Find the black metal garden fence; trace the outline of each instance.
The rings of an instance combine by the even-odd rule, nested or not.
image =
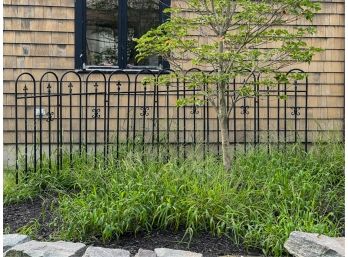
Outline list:
[[[220,154],[220,143],[219,124],[215,110],[209,102],[205,101],[200,105],[196,104],[177,107],[176,103],[178,99],[198,94],[200,89],[187,87],[185,80],[181,81],[177,78],[163,86],[156,86],[159,77],[174,71],[164,70],[157,72],[143,70],[133,75],[121,69],[110,73],[103,73],[97,69],[86,74],[69,71],[60,76],[53,72],[47,72],[37,81],[31,73],[23,73],[18,76],[15,85],[15,120],[16,170],[35,171],[42,169],[44,157],[48,160],[48,169],[61,169],[63,164],[63,156],[68,156],[68,161],[72,167],[74,163],[73,157],[74,153],[94,157],[94,163],[100,155],[104,161],[110,158],[118,159],[121,151],[149,151],[154,155],[185,157],[192,149],[199,148],[204,156],[209,152]],[[229,130],[231,151],[247,151],[247,148],[263,144],[267,146],[274,145],[281,147],[294,142],[303,143],[306,150],[308,143],[308,78],[289,84],[280,84],[275,87],[260,87],[257,82],[258,77],[254,76],[252,83],[255,91],[264,93],[254,97],[244,98],[237,102],[231,113],[229,121]],[[230,83],[228,91],[231,97],[244,84],[235,79]],[[153,77],[153,82],[146,82],[143,77]],[[301,70],[295,69],[288,72],[297,73],[305,73]],[[197,70],[191,70],[187,72],[197,72]]]

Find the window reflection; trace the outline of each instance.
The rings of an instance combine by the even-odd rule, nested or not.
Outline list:
[[[128,65],[129,67],[138,65],[155,66],[159,66],[159,57],[155,56],[149,57],[139,63],[135,59],[136,54],[135,47],[135,43],[132,38],[139,38],[148,31],[152,28],[154,28],[160,25],[159,4],[159,0],[128,0],[127,4],[128,6],[127,10],[128,12],[128,28],[127,51]]]
[[[86,46],[87,58],[87,65],[99,65],[108,66],[117,65],[118,41],[118,28],[117,24],[118,18],[118,0],[87,0],[86,17],[86,36],[87,42]]]

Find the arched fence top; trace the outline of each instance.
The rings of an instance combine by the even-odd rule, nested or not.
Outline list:
[[[82,80],[80,74],[75,71],[68,71],[64,73],[63,74],[60,79],[61,84],[62,83],[64,78],[68,75],[71,74],[75,75],[78,79],[81,84]]]
[[[123,75],[128,83],[131,83],[131,77],[127,70],[123,70],[119,69],[121,70],[116,70],[109,74],[109,77],[105,72],[98,70],[93,70],[88,73],[84,82],[88,83],[92,81],[90,78],[93,75],[101,75],[103,83],[110,83],[114,76]],[[164,75],[170,74],[174,74],[176,78],[180,78],[176,70],[170,69],[162,69],[155,72],[149,69],[143,69],[134,74],[135,77],[134,82],[137,83],[139,79],[139,76],[144,75],[148,75],[154,77],[158,77]],[[59,77],[57,73],[53,71],[47,71],[40,77],[39,82],[43,83],[44,78],[48,76],[48,75],[52,75],[55,79],[55,81],[61,82],[70,74],[75,75],[79,82],[83,82],[81,75],[77,72],[73,70],[70,70],[65,72]],[[183,73],[184,77],[190,73],[201,72],[207,74],[212,74],[218,70],[212,70],[208,71],[202,70],[198,68],[191,68]],[[24,72],[18,75],[14,84],[18,84],[23,76],[29,76],[32,82],[36,83],[37,80],[35,78],[30,72]],[[288,75],[292,73],[296,73],[307,74],[303,69],[293,68],[284,74]],[[251,72],[251,76],[256,80],[258,80],[262,74],[253,72],[249,69],[245,69],[246,72]],[[307,75],[305,78],[308,79]]]

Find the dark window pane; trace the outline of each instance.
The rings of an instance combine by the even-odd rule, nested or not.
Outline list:
[[[86,27],[86,33],[87,43],[86,47],[87,55],[87,65],[117,65],[118,39],[118,31],[117,27],[118,13],[118,0],[87,0],[86,19],[87,24]]]
[[[140,37],[144,34],[149,30],[156,27],[160,25],[159,0],[128,0],[128,40],[127,57],[129,66],[138,65],[155,66],[159,65],[159,56],[154,56],[147,58],[139,63],[135,59],[136,52],[135,49],[135,42],[131,39]]]

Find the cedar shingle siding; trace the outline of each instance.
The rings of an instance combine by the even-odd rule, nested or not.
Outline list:
[[[4,109],[4,162],[13,158],[14,152],[13,144],[15,140],[14,136],[14,81],[21,72],[31,72],[38,80],[46,70],[52,70],[61,73],[69,69],[74,69],[74,0],[4,0]],[[322,1],[322,10],[314,19],[314,24],[317,28],[317,35],[306,39],[311,45],[325,49],[322,53],[316,55],[311,65],[305,64],[295,66],[309,72],[309,104],[311,108],[309,112],[309,123],[310,137],[314,138],[318,131],[333,130],[343,132],[344,104],[344,0]],[[296,25],[307,25],[304,23]],[[173,4],[178,1],[173,0]]]

